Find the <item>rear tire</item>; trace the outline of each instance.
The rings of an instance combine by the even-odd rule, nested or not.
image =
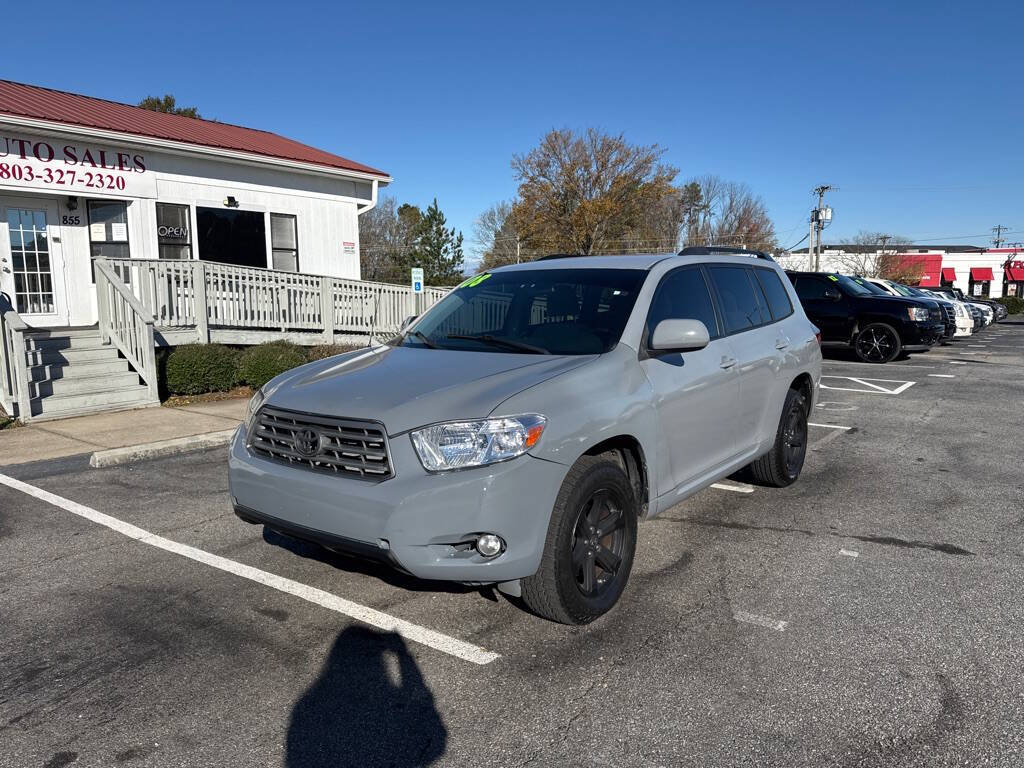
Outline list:
[[[626,586],[634,559],[637,536],[637,499],[625,471],[618,463],[606,456],[584,456],[569,470],[554,505],[539,569],[535,574],[521,580],[523,602],[535,613],[558,623],[581,625],[593,621],[614,607]]]
[[[861,330],[854,339],[854,351],[862,362],[882,364],[890,362],[898,356],[902,349],[902,343],[899,335],[895,328],[884,323],[872,323]]]
[[[808,399],[803,390],[790,389],[787,394],[782,414],[773,446],[769,452],[755,461],[750,466],[754,479],[761,484],[776,487],[786,487],[795,482],[800,475],[806,454],[808,430]]]

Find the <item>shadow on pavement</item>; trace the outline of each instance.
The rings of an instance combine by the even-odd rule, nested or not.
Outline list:
[[[339,768],[343,766],[391,766],[398,768],[429,765],[445,753],[447,731],[416,663],[399,634],[379,632],[359,625],[344,630],[336,640],[318,678],[294,706],[287,735],[285,765],[289,768]]]

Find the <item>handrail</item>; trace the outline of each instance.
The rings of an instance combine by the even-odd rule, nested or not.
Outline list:
[[[95,259],[97,300],[100,333],[103,342],[112,342],[135,368],[147,385],[151,399],[158,400],[158,374],[155,354],[154,317],[121,279],[106,259]]]
[[[0,293],[0,404],[9,415],[18,417],[23,421],[27,421],[31,418],[28,381],[29,376],[24,335],[28,327],[17,312],[6,294]]]

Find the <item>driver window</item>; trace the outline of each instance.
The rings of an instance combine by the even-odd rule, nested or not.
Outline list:
[[[672,272],[663,279],[657,290],[648,315],[648,334],[652,333],[658,323],[666,319],[699,319],[707,327],[710,338],[714,339],[719,336],[714,308],[703,272],[697,267],[686,267]]]

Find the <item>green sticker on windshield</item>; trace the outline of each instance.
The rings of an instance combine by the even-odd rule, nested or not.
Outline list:
[[[827,277],[831,280],[837,282],[838,282],[838,278],[836,276],[832,275],[828,275]]]
[[[480,284],[491,276],[491,273],[483,273],[483,274],[472,277],[468,279],[458,286],[458,288],[468,288],[475,287]]]

